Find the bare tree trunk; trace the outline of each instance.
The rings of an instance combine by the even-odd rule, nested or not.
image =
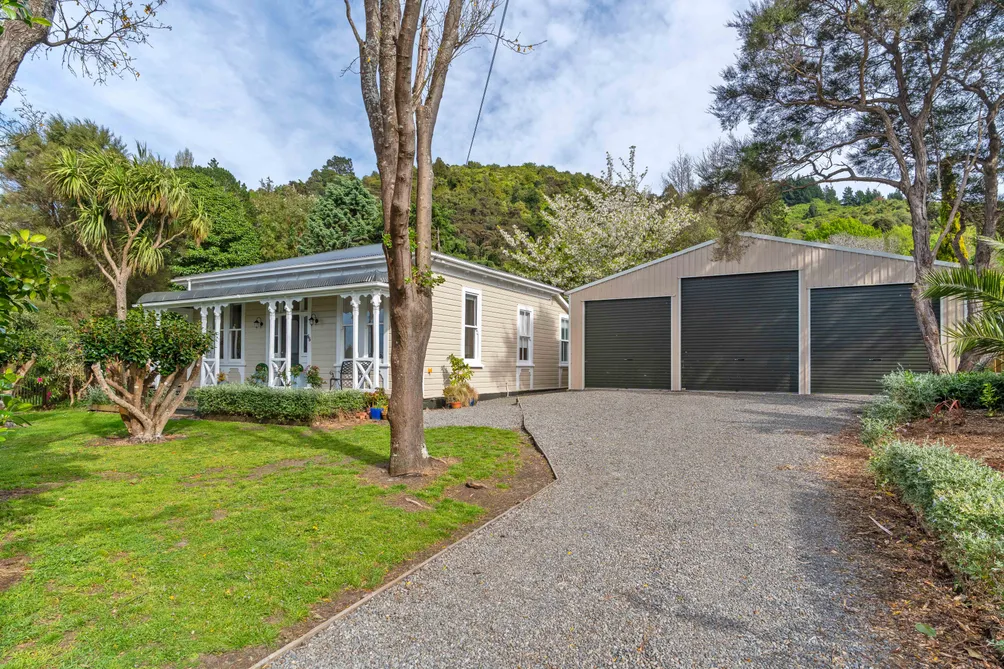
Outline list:
[[[127,295],[127,288],[129,277],[128,272],[124,272],[116,276],[116,280],[113,284],[114,293],[116,304],[116,316],[118,320],[126,320],[129,306]]]
[[[17,20],[5,20],[5,31],[0,36],[0,105],[6,100],[20,65],[29,52],[43,42],[49,31],[49,27],[38,25],[27,25]],[[33,15],[51,20],[55,10],[56,0],[30,0],[28,5]]]
[[[365,0],[365,38],[352,19],[351,0],[345,0],[346,16],[358,44],[361,91],[370,126],[381,184],[392,337],[391,360],[392,390],[390,401],[391,444],[390,475],[418,475],[426,469],[428,458],[424,438],[424,421],[422,412],[425,357],[432,326],[432,291],[436,281],[432,271],[431,209],[432,201],[432,138],[450,64],[463,44],[480,35],[495,9],[497,3],[470,1],[468,20],[460,34],[464,0],[449,0],[445,7],[416,0]],[[416,155],[418,176],[415,227],[409,226]],[[432,32],[438,32],[439,44],[434,49]]]
[[[924,279],[934,269],[934,254],[930,247],[930,232],[926,208],[926,184],[919,177],[906,194],[911,214],[914,240],[915,282],[911,292],[920,329],[928,354],[932,372],[939,374],[948,373],[948,367],[941,344],[940,330],[931,300],[921,297],[924,286]]]

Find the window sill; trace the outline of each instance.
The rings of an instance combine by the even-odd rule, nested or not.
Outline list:
[[[465,359],[464,361],[470,368],[475,369],[483,369],[484,365],[480,360],[475,360]]]
[[[533,362],[517,362],[517,367],[524,367],[531,368],[535,366]]]
[[[559,362],[559,367],[563,368],[567,368],[569,365],[569,363],[567,362]]]

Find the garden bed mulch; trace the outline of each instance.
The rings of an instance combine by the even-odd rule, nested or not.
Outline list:
[[[445,496],[480,506],[487,511],[475,522],[462,527],[453,536],[428,547],[387,574],[382,583],[375,585],[374,590],[396,579],[450,545],[457,542],[512,507],[528,498],[554,480],[554,474],[542,453],[526,440],[521,440],[519,457],[521,465],[513,475],[483,481],[469,482],[477,487],[468,487],[467,483],[447,489]],[[206,669],[244,669],[254,664],[275,650],[302,636],[321,623],[360,600],[373,590],[344,590],[313,607],[308,618],[293,626],[283,629],[274,645],[246,648],[219,655],[208,655],[200,657],[200,666]],[[366,468],[374,470],[360,475],[370,483],[385,486],[404,483],[410,488],[423,486],[428,481],[423,477],[389,479],[385,469]],[[421,511],[424,503],[405,492],[387,499],[386,503],[411,511]]]
[[[836,502],[849,544],[851,558],[857,565],[865,586],[879,602],[872,624],[877,634],[889,643],[892,653],[889,664],[898,667],[932,666],[949,667],[995,667],[1002,666],[988,642],[1003,623],[996,609],[987,603],[972,599],[956,587],[956,580],[941,556],[939,543],[926,532],[916,515],[891,492],[879,489],[867,465],[871,451],[860,442],[854,432],[848,431],[834,438],[821,466],[822,474],[835,484]],[[930,626],[937,636],[930,638],[916,629],[918,624]]]
[[[920,443],[927,441],[941,441],[960,452],[983,462],[997,470],[1004,472],[1004,416],[987,417],[982,412],[969,411],[965,413],[965,423],[955,424],[944,421],[919,420],[899,428],[896,433],[903,438]]]

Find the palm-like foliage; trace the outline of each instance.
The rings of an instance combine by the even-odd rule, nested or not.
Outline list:
[[[995,266],[978,273],[975,269],[958,267],[931,272],[927,278],[924,296],[933,299],[955,298],[965,300],[976,308],[971,308],[968,319],[946,331],[953,341],[958,355],[968,352],[994,356],[1004,355],[1004,271]],[[985,242],[998,254],[1004,251],[1004,241],[983,238]]]
[[[76,203],[78,214],[76,229],[80,243],[115,289],[118,315],[124,319],[128,307],[124,288],[133,272],[154,273],[164,266],[164,249],[180,237],[187,237],[199,244],[208,235],[209,223],[200,203],[193,200],[181,178],[166,164],[145,152],[131,159],[115,149],[80,153],[64,148],[51,165],[46,178],[58,194]]]

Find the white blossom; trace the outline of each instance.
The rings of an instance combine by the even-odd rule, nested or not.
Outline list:
[[[669,205],[638,189],[639,183],[636,178],[621,179],[616,184],[609,174],[593,188],[583,188],[574,196],[547,197],[544,218],[548,224],[548,232],[535,239],[519,228],[499,229],[505,243],[503,250],[509,269],[515,273],[565,289],[576,287],[671,253],[674,249],[673,244],[681,230],[697,221],[697,214],[687,207]]]

